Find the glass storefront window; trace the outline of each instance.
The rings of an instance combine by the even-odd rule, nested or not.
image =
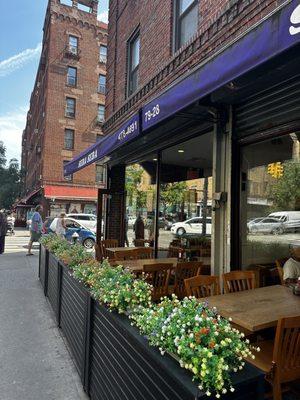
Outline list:
[[[210,265],[210,257],[212,222],[211,216],[212,206],[212,134],[205,134],[164,150],[161,154],[159,213],[159,224],[158,257],[173,256],[196,260],[202,260],[205,264]]]
[[[292,133],[281,137],[246,146],[242,149],[241,182],[241,233],[242,269],[251,269],[258,266],[274,265],[276,260],[288,258],[290,254],[290,246],[295,243],[300,243],[300,134]]]
[[[154,246],[154,234],[156,199],[156,179],[157,159],[155,155],[153,155],[138,163],[129,165],[126,168],[126,194],[125,233],[125,241],[127,246],[140,245],[135,240],[146,241],[145,245]]]

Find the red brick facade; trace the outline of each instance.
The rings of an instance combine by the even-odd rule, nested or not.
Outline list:
[[[174,54],[173,49],[174,36],[173,9],[174,1],[170,0],[139,1],[131,0],[124,2],[117,0],[110,0],[109,24],[107,93],[106,104],[106,122],[104,126],[105,134],[114,131],[131,113],[135,111],[170,84],[230,43],[279,6],[285,0],[232,0],[222,1],[200,0],[198,6],[198,32],[189,42]],[[127,42],[130,37],[137,28],[140,33],[140,55],[139,88],[132,96],[126,99]]]
[[[98,93],[98,80],[99,74],[106,75],[106,64],[99,61],[99,46],[107,44],[107,25],[97,20],[97,1],[86,0],[78,1],[73,1],[72,6],[62,5],[59,0],[49,0],[44,27],[43,48],[34,88],[32,93],[26,126],[23,136],[23,147],[22,162],[25,173],[25,189],[27,193],[36,188],[51,185],[62,185],[79,187],[95,187],[95,164],[74,175],[72,183],[63,178],[63,162],[71,159],[96,141],[97,135],[102,135],[101,127],[97,122],[98,103],[104,105],[105,99],[104,94]],[[76,99],[75,118],[65,117],[66,97]],[[74,150],[65,150],[65,129],[74,129]],[[67,85],[67,73],[68,67],[77,68],[77,81],[75,86]],[[78,52],[76,56],[69,51],[69,35],[76,37],[78,41]],[[90,12],[83,11],[78,8],[78,3],[90,6]],[[71,203],[77,199],[70,199]]]

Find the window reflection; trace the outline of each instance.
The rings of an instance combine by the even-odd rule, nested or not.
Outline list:
[[[204,261],[204,264],[210,265],[210,256],[212,225],[211,215],[212,203],[212,134],[206,134],[169,148],[163,151],[161,156],[159,226],[158,254],[162,257],[167,256]]]
[[[300,247],[300,154],[299,133],[293,133],[281,137],[245,147],[242,152],[241,215],[242,250],[242,269],[250,269],[254,267],[260,269],[275,266],[275,261],[289,257],[291,244],[298,241]]]
[[[126,231],[126,242],[127,246],[144,245],[154,247],[154,241],[155,208],[156,204],[156,176],[157,160],[154,155],[145,160],[135,164],[128,165],[126,168],[126,219],[125,227]]]

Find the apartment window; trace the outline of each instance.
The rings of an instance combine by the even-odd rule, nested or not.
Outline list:
[[[70,129],[65,129],[64,146],[65,149],[69,150],[73,150],[74,148],[74,130]]]
[[[175,4],[175,13],[174,11],[175,19],[175,51],[176,51],[189,41],[192,36],[197,32],[198,24],[198,0],[176,0],[174,4]]]
[[[103,45],[100,45],[99,61],[102,63],[106,63],[107,61],[107,47]]]
[[[99,104],[98,107],[98,113],[97,118],[98,122],[104,122],[105,118],[105,106]]]
[[[77,84],[77,68],[68,66],[67,77],[67,84],[71,86],[76,86]]]
[[[106,76],[101,74],[99,75],[98,84],[98,92],[102,94],[105,94],[106,88]]]
[[[133,38],[129,41],[128,46],[128,86],[127,84],[128,90],[128,96],[129,96],[134,93],[137,89],[138,85],[138,76],[140,56],[140,38],[139,33],[138,33],[133,36]]]
[[[73,179],[73,174],[69,174],[71,175],[64,176],[64,179],[67,181],[72,181]],[[64,162],[63,160],[63,166],[64,168],[66,164],[69,163],[69,160],[65,160]]]
[[[69,49],[70,53],[77,55],[78,53],[78,38],[74,36],[70,35],[69,38]]]
[[[96,183],[104,183],[105,181],[105,166],[97,164],[96,165]]]
[[[76,100],[73,98],[67,98],[66,101],[66,109],[65,114],[66,116],[71,118],[75,118]]]

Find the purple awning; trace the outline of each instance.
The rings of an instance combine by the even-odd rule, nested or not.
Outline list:
[[[74,173],[97,161],[99,161],[108,156],[111,152],[115,150],[122,145],[130,141],[139,135],[140,131],[139,114],[136,114],[132,117],[117,130],[114,134],[104,137],[96,143],[81,153],[71,161],[64,166],[64,175],[66,176]]]
[[[158,97],[150,102],[142,108],[142,113],[143,117],[142,121],[143,131],[152,127],[198,100],[256,67],[294,45],[300,42],[300,6],[298,0],[294,0],[287,5],[276,12],[253,29],[247,34],[209,61],[204,64],[189,76],[170,88]]]

